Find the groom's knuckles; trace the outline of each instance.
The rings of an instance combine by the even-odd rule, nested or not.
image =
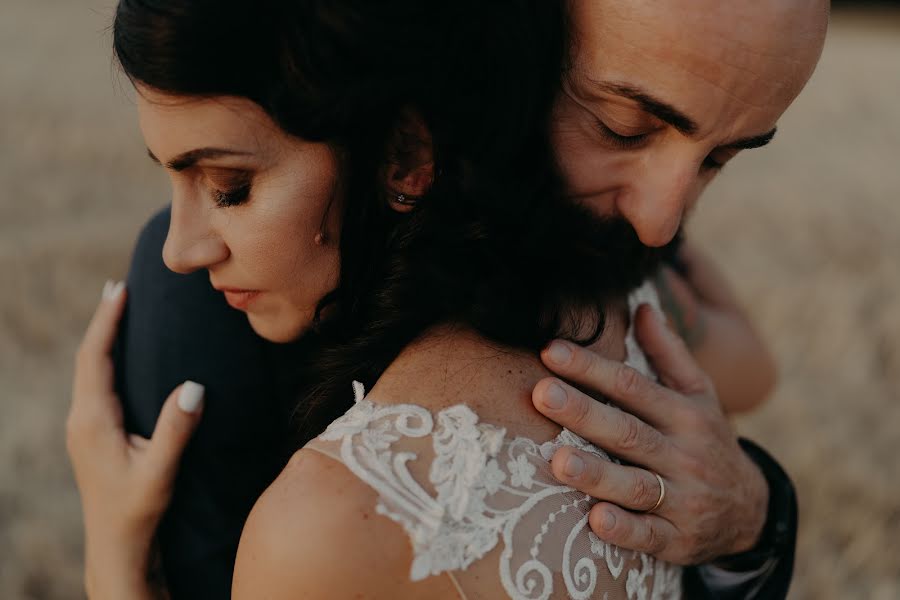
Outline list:
[[[612,373],[613,395],[619,399],[637,399],[643,397],[649,396],[650,392],[648,381],[635,369],[619,362],[613,369]]]
[[[593,531],[604,540],[615,545],[653,555],[657,555],[667,547],[667,538],[652,516],[636,514],[604,505],[596,505],[589,514],[589,523]],[[612,529],[607,530],[603,528],[603,516],[605,512],[613,512],[615,516],[615,524]]]
[[[551,469],[555,477],[561,481],[569,483],[581,491],[590,495],[603,497],[607,495],[604,489],[606,481],[605,467],[598,458],[590,454],[579,451],[565,445],[554,454]],[[570,467],[572,460],[579,461],[581,468],[576,474]]]
[[[603,389],[603,384],[608,376],[608,361],[589,349],[573,344],[569,344],[572,354],[571,358],[562,365],[556,365],[553,369],[567,378],[578,383]]]
[[[648,510],[655,505],[660,495],[660,490],[658,481],[650,473],[640,473],[634,473],[629,484],[627,494],[627,507],[636,510]]]
[[[614,446],[613,451],[619,453],[636,460],[640,459],[645,460],[659,454],[665,444],[665,438],[655,429],[628,413],[620,412],[620,418],[615,422],[616,429],[612,439]]]
[[[592,351],[575,345],[572,357],[569,363],[569,368],[574,376],[581,380],[588,382],[598,379],[602,373],[603,366],[601,357]]]
[[[719,407],[709,402],[703,402],[692,398],[693,402],[683,403],[679,406],[673,406],[672,419],[672,426],[682,432],[693,440],[713,440],[724,443],[732,433],[732,428]]]
[[[567,395],[567,399],[565,410],[565,418],[571,429],[581,433],[584,436],[589,436],[596,431],[603,420],[598,409],[599,405],[594,401],[568,386],[564,386]]]
[[[665,443],[665,439],[660,432],[646,424],[638,418],[626,412],[596,401],[577,390],[565,384],[561,384],[566,391],[567,401],[564,408],[552,416],[555,421],[594,443],[607,448],[615,453],[620,453],[633,457],[648,458],[658,453]]]
[[[602,412],[603,405],[563,381],[553,378],[539,382],[535,389],[535,395],[538,401],[538,408],[546,414],[550,413],[553,420],[559,424],[578,433],[584,437],[590,437],[596,434],[597,429],[602,427],[604,419]],[[563,405],[559,408],[550,406],[548,402],[551,386],[562,391],[565,397]]]

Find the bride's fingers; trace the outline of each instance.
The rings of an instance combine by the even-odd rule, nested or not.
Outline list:
[[[76,354],[72,398],[67,425],[69,435],[79,436],[82,432],[87,436],[92,437],[99,433],[121,430],[122,414],[113,389],[113,366],[109,353],[115,338],[118,323],[124,310],[126,296],[124,283],[107,282],[103,290],[101,301],[94,314]]]
[[[204,386],[188,380],[172,392],[164,404],[147,449],[146,463],[149,469],[148,475],[161,490],[169,489],[176,474],[181,456],[201,416],[203,404]]]
[[[75,385],[76,399],[83,398],[98,392],[106,393],[112,390],[112,365],[109,359],[109,354],[115,339],[118,325],[125,307],[125,282],[106,282],[101,300],[89,324],[76,354]]]
[[[137,434],[129,434],[128,439],[129,445],[134,449],[142,451],[149,447],[150,443],[150,440],[141,436]]]
[[[125,306],[125,282],[117,282],[107,281],[103,289],[101,300],[88,326],[81,345],[80,350],[92,354],[105,354],[109,352],[115,339],[118,323]]]
[[[712,391],[712,385],[708,376],[698,365],[684,341],[667,327],[658,312],[645,303],[639,307],[635,315],[635,333],[638,342],[660,379],[667,387],[686,394],[704,394]]]

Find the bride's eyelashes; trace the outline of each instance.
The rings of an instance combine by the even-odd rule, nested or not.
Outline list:
[[[251,186],[247,183],[236,188],[229,190],[212,189],[212,195],[217,206],[222,208],[236,206],[244,203],[249,197]]]
[[[244,203],[248,200],[251,189],[251,174],[246,171],[230,169],[223,169],[218,168],[207,170],[205,174],[206,182],[216,206],[224,208],[236,206]]]

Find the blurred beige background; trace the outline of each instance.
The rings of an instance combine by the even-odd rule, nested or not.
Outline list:
[[[900,599],[900,239],[900,13],[836,13],[821,65],[809,87],[781,123],[781,130],[772,148],[748,153],[732,163],[705,197],[691,227],[692,234],[724,265],[775,351],[782,369],[780,389],[762,411],[739,422],[740,429],[769,448],[794,476],[800,493],[802,523],[793,599]],[[166,178],[145,156],[126,82],[116,76],[110,59],[108,25],[114,1],[3,0],[0,10],[0,599],[65,599],[82,597],[80,508],[64,450],[62,428],[68,402],[71,356],[106,278],[125,276],[132,242],[142,223],[168,200]]]

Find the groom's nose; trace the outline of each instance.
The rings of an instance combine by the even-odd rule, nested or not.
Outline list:
[[[698,166],[696,160],[679,157],[673,157],[667,160],[648,161],[645,168],[633,173],[633,179],[620,190],[616,202],[618,212],[631,223],[640,239],[645,245],[653,247],[663,246],[672,240],[679,228],[687,210],[694,202],[702,189],[702,182],[698,174]]]

